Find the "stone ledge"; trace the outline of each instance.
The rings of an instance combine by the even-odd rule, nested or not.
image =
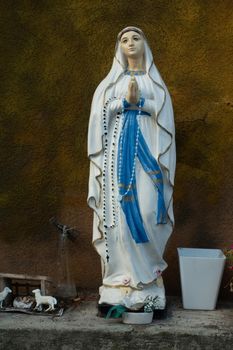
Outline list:
[[[96,349],[105,350],[123,350],[127,349],[162,350],[200,350],[228,350],[232,349],[233,339],[233,303],[220,303],[217,310],[211,311],[199,311],[183,310],[178,299],[171,298],[169,301],[167,318],[163,320],[155,320],[151,325],[143,326],[125,325],[117,320],[106,320],[96,316],[97,310],[95,302],[84,302],[72,311],[67,311],[62,317],[58,318],[39,316],[31,316],[20,314],[14,314],[0,313],[0,350],[35,350],[39,349],[58,350]]]

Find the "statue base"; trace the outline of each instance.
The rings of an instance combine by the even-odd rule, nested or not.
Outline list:
[[[136,289],[135,287],[127,286],[109,286],[103,285],[99,288],[99,292],[100,296],[99,303],[101,305],[121,305],[125,307],[129,310],[135,310],[135,311],[143,309],[144,306],[148,297],[155,298],[157,299],[156,304],[154,308],[160,310],[164,310],[166,306],[165,290],[162,277],[160,276],[157,280],[149,284],[141,284],[140,288]]]

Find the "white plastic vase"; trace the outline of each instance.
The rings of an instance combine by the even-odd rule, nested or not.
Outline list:
[[[226,258],[222,251],[218,249],[185,248],[178,248],[178,249],[181,283],[183,308],[188,309],[211,310],[215,309],[225,263]]]

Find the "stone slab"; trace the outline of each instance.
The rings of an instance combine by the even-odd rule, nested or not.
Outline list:
[[[203,311],[183,310],[180,300],[172,298],[169,302],[167,318],[162,320],[154,320],[152,324],[144,326],[137,325],[128,325],[122,324],[120,320],[107,320],[97,317],[96,301],[84,302],[71,310],[67,310],[62,317],[40,316],[34,316],[19,314],[14,314],[0,313],[0,350],[33,350],[38,349],[59,350],[75,350],[80,349],[91,350],[95,349],[104,350],[123,350],[127,349],[162,350],[220,350],[228,350],[232,349],[233,339],[233,303],[220,303],[217,310],[211,311]]]

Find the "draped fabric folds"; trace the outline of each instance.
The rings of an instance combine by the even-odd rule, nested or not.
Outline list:
[[[123,165],[120,176],[118,180],[119,192],[122,198],[121,203],[131,234],[136,243],[141,243],[148,242],[148,238],[143,224],[143,220],[141,216],[138,200],[136,185],[136,178],[134,174],[131,184],[130,181],[133,171],[135,156],[137,156],[144,170],[150,178],[158,192],[157,207],[157,224],[166,224],[166,211],[163,192],[163,182],[162,173],[155,159],[152,155],[140,130],[137,118],[138,111],[132,110],[124,110],[124,125],[122,125],[122,131],[119,143],[122,145],[122,149],[117,151],[122,153],[121,160]],[[143,118],[143,115],[151,115],[146,112],[142,112],[140,116]],[[134,154],[137,148],[137,155]],[[139,145],[135,145],[137,141]],[[118,161],[118,169],[119,167],[119,159]],[[123,195],[127,192],[127,196]],[[137,132],[138,134],[138,141],[137,138]]]
[[[118,41],[111,70],[96,90],[92,102],[88,134],[88,156],[90,160],[90,169],[88,199],[88,204],[93,210],[94,215],[93,226],[93,244],[101,258],[103,284],[100,290],[100,303],[119,304],[129,307],[140,304],[148,295],[160,297],[163,309],[165,297],[164,287],[161,283],[161,272],[168,266],[163,258],[164,251],[167,241],[171,234],[174,226],[173,205],[173,191],[176,159],[175,150],[175,133],[172,104],[168,91],[153,61],[152,53],[142,32],[145,50],[144,54],[145,74],[135,76],[143,101],[140,114],[138,108],[133,110],[123,106],[129,83],[131,77],[126,74],[127,64]],[[122,288],[129,288],[126,301]]]

